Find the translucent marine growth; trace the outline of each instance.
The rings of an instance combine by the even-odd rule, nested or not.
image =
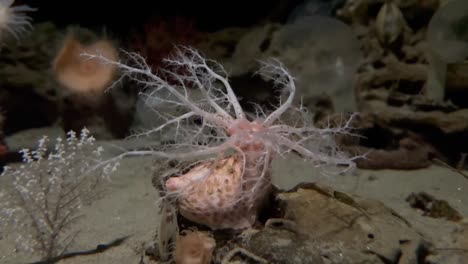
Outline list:
[[[67,135],[67,139],[57,138],[53,147],[48,146],[49,138],[45,136],[39,140],[37,150],[31,150],[25,149],[21,151],[23,162],[20,166],[5,167],[5,171],[0,175],[4,184],[0,185],[0,232],[3,237],[11,236],[16,237],[17,248],[26,252],[39,254],[43,260],[50,260],[63,255],[74,242],[79,232],[75,224],[83,215],[82,206],[92,203],[103,194],[107,180],[116,169],[118,165],[117,163],[108,163],[101,171],[87,172],[87,168],[96,164],[102,159],[103,148],[97,145],[87,129],[83,129],[79,135],[71,131]]]
[[[0,39],[4,37],[6,31],[7,32],[17,39],[30,28],[32,27],[31,23],[32,19],[25,13],[30,12],[38,10],[30,7],[26,5],[13,6],[15,0],[0,0]]]
[[[339,127],[316,128],[309,120],[307,113],[302,107],[296,108],[292,106],[296,90],[294,79],[278,60],[262,62],[258,74],[273,82],[277,89],[283,90],[288,94],[286,99],[272,111],[268,113],[259,108],[254,115],[244,112],[228,80],[227,73],[218,62],[206,59],[199,53],[191,48],[180,47],[175,57],[165,60],[172,71],[162,70],[159,75],[154,74],[141,56],[133,53],[129,53],[130,65],[108,60],[101,56],[85,55],[90,59],[100,59],[107,63],[118,65],[126,75],[145,86],[142,96],[166,105],[167,112],[156,112],[164,121],[161,125],[137,135],[147,135],[155,133],[172,133],[175,142],[150,151],[131,151],[121,155],[154,155],[175,159],[186,159],[195,161],[188,172],[178,177],[171,177],[164,183],[169,196],[173,195],[177,198],[179,211],[185,217],[193,221],[207,225],[214,229],[225,228],[243,228],[251,226],[256,220],[257,213],[270,189],[271,183],[271,162],[274,154],[282,155],[289,152],[295,152],[315,165],[343,166],[347,168],[354,167],[353,158],[348,158],[336,145],[334,137],[337,133],[350,133],[350,119]],[[287,112],[287,120],[282,120]]]

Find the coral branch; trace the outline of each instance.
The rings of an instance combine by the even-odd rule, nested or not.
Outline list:
[[[57,138],[54,150],[49,151],[46,144],[49,138],[45,137],[39,141],[38,149],[34,151],[25,150],[21,151],[24,163],[17,168],[7,167],[1,177],[7,177],[11,182],[11,186],[2,186],[0,193],[0,224],[5,225],[3,230],[12,230],[18,244],[19,248],[31,253],[36,252],[41,254],[43,260],[48,260],[63,254],[72,242],[78,231],[72,227],[81,216],[80,210],[84,204],[94,201],[103,189],[101,183],[116,169],[117,163],[113,161],[104,166],[102,171],[97,170],[90,172],[85,170],[100,161],[103,148],[94,146],[94,138],[89,135],[89,131],[83,129],[80,137],[76,137],[75,133],[69,132],[66,141]]]
[[[282,90],[284,89],[288,91],[289,93],[287,100],[268,116],[263,122],[264,126],[270,126],[287,110],[292,106],[292,103],[295,96],[296,89],[293,77],[291,75],[278,60],[273,60],[269,63],[263,62],[262,66],[258,73],[263,76],[270,80],[274,81],[275,85],[279,85],[282,86]]]

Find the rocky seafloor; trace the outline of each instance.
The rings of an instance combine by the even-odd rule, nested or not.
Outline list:
[[[273,173],[274,183],[278,188],[272,200],[272,206],[261,216],[259,224],[238,234],[215,233],[217,247],[214,254],[223,263],[464,263],[468,249],[466,216],[468,212],[468,202],[466,192],[468,181],[457,173],[447,168],[435,165],[425,168],[411,171],[358,169],[353,174],[325,176],[293,154],[285,159],[280,158],[273,160]],[[158,222],[157,191],[151,184],[155,159],[148,157],[132,157],[123,159],[119,170],[113,175],[107,195],[84,209],[85,216],[77,225],[81,231],[70,251],[79,253],[75,256],[61,260],[57,263],[154,263],[154,258],[147,253],[152,244]],[[28,130],[6,139],[10,146],[33,146],[43,134],[62,135],[60,128]],[[15,251],[14,241],[3,237],[0,241],[1,263],[32,263],[36,258]],[[101,141],[104,145],[139,146],[149,146],[147,141]],[[426,208],[411,201],[412,194],[423,198],[431,195],[433,200],[429,201]],[[444,201],[441,206],[435,206],[437,199]],[[107,154],[116,155],[115,150]]]

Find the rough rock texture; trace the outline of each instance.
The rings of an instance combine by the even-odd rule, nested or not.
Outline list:
[[[461,227],[454,239],[454,247],[462,253],[449,255],[445,251],[436,249],[428,239],[405,219],[379,201],[372,200],[350,195],[311,183],[299,185],[290,191],[277,191],[275,205],[268,210],[269,214],[265,223],[237,234],[218,232],[214,234],[218,244],[215,254],[218,263],[263,263],[297,263],[326,264],[336,263],[355,264],[379,264],[446,263],[440,259],[462,259],[466,246],[464,234],[465,230]]]
[[[461,62],[446,67],[434,60],[433,31],[439,22],[433,20],[445,9],[438,1],[389,1],[360,0],[348,2],[337,11],[337,16],[351,25],[360,42],[365,59],[358,69],[356,90],[358,110],[370,117],[372,123],[380,126],[381,131],[390,131],[395,134],[416,133],[440,154],[436,157],[454,166],[461,160],[461,154],[467,152],[466,144],[468,129],[464,121],[468,116],[466,100],[467,96],[465,67],[467,63]],[[395,150],[394,142],[381,138],[382,133],[376,133],[365,141],[374,143],[366,145],[384,151]],[[442,34],[435,33],[444,45],[449,43]],[[383,34],[393,41],[389,42],[382,39]],[[444,51],[452,52],[451,48],[445,48]],[[390,164],[391,160],[380,162]],[[454,15],[447,19],[457,19]],[[450,28],[441,33],[450,32]]]
[[[350,27],[338,20],[331,17],[318,16],[300,18],[292,23],[284,25],[276,24],[266,24],[256,26],[242,36],[236,46],[232,55],[229,59],[225,59],[227,68],[233,77],[238,77],[253,74],[258,66],[258,60],[266,60],[272,57],[279,59],[291,72],[293,76],[297,78],[297,92],[309,108],[316,109],[318,99],[325,94],[331,98],[334,108],[338,111],[351,111],[356,109],[353,91],[353,76],[362,56],[359,50],[359,44]],[[258,101],[262,97],[263,91],[257,88],[251,91],[252,96],[246,98],[246,100]],[[320,29],[324,27],[329,28],[326,32]],[[273,96],[274,92],[270,88],[269,93]],[[254,92],[260,93],[256,97]]]
[[[453,240],[453,247],[447,248],[436,249],[433,255],[428,256],[426,260],[428,264],[454,264],[465,263],[468,258],[468,226],[465,222],[461,227],[457,234],[455,236]]]
[[[289,192],[277,194],[279,205],[284,214],[283,219],[270,219],[262,229],[252,235],[246,244],[246,248],[254,254],[267,260],[272,263],[416,263],[425,253],[429,245],[422,236],[404,219],[380,202],[362,198],[349,196],[343,193],[323,188],[313,184],[308,184]]]

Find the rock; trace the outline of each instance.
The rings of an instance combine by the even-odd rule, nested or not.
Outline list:
[[[266,60],[272,57],[279,59],[297,80],[297,98],[301,98],[305,102],[311,102],[325,94],[331,97],[334,109],[339,112],[346,111],[355,111],[355,107],[353,81],[354,75],[362,57],[358,40],[351,28],[343,22],[331,17],[315,15],[303,17],[289,24],[283,26],[278,24],[268,24],[257,26],[247,33],[240,39],[230,60],[226,60],[226,66],[232,77],[240,76],[254,73],[258,65],[257,60]],[[317,106],[312,104],[307,106],[314,110]],[[257,102],[255,98],[245,98]],[[328,31],[322,31],[325,27]],[[270,93],[275,92],[270,89]]]
[[[439,129],[445,134],[465,132],[468,128],[468,123],[466,122],[468,114],[468,109],[464,109],[448,112],[444,112],[439,110],[433,111],[415,111],[407,106],[401,107],[390,106],[383,102],[375,100],[370,100],[366,102],[364,110],[374,115],[379,123],[387,126],[391,126],[398,123],[405,124],[414,124]]]
[[[415,263],[423,249],[430,247],[423,237],[404,219],[380,202],[353,196],[320,187],[314,184],[300,186],[293,191],[280,193],[277,196],[280,210],[283,214],[282,219],[277,219],[273,225],[271,221],[249,238],[246,248],[256,255],[266,259],[272,263],[400,263]]]
[[[254,254],[263,256],[274,263],[285,263],[298,264],[302,263],[306,264],[311,263],[309,264],[323,263],[319,248],[303,236],[289,230],[285,230],[267,227],[254,235],[249,242],[249,246]]]
[[[255,59],[263,59],[265,55],[271,48],[272,43],[276,37],[277,33],[281,27],[279,24],[267,24],[254,27],[242,35],[235,46],[234,51],[230,58],[225,63],[227,68],[232,76],[241,76],[249,73],[254,72],[258,69],[258,65]]]
[[[249,32],[249,28],[237,27],[226,28],[215,32],[205,33],[196,44],[194,44],[195,47],[206,55],[206,57],[212,58],[219,62],[224,64],[224,60],[225,60],[231,57],[234,51],[237,44],[242,37],[245,33]]]
[[[452,247],[443,249],[436,249],[434,253],[427,258],[427,264],[454,264],[465,263],[468,258],[468,223],[463,223],[457,233],[455,234]]]
[[[318,15],[333,16],[338,8],[338,7],[342,5],[347,1],[341,0],[308,0],[304,1],[295,8],[288,17],[287,22],[292,23],[301,18],[309,16]]]

